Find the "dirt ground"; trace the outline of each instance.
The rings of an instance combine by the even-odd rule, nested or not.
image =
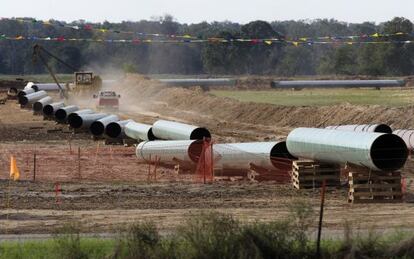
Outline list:
[[[249,181],[219,182],[205,185],[194,182],[194,176],[177,174],[171,169],[161,167],[157,171],[157,180],[148,181],[149,165],[137,162],[134,147],[105,146],[102,141],[93,141],[88,134],[73,134],[65,127],[32,115],[31,111],[23,110],[14,102],[10,101],[0,107],[0,180],[0,234],[49,233],[66,223],[75,222],[81,223],[85,232],[113,232],[134,222],[148,220],[158,223],[161,229],[170,230],[195,213],[213,210],[231,214],[244,221],[290,219],[293,205],[303,202],[310,204],[315,210],[315,229],[320,195],[318,190],[296,190],[289,184],[277,184],[273,182],[254,183]],[[159,118],[172,119],[208,127],[216,142],[259,141],[280,139],[285,137],[292,128],[300,126],[320,126],[337,123],[361,123],[384,122],[397,127],[414,128],[413,107],[393,108],[342,105],[330,107],[286,107],[270,105],[247,104],[224,98],[218,98],[198,90],[167,88],[145,82],[136,77],[131,77],[117,87],[122,96],[120,116],[145,123],[152,123]],[[414,206],[413,163],[410,159],[403,171],[407,187],[404,203],[388,204],[347,204],[347,188],[333,188],[328,190],[324,224],[329,232],[343,229],[347,221],[354,228],[366,230],[414,229]],[[10,154],[16,156],[23,180],[17,182],[8,181]],[[71,101],[85,107],[94,107],[89,98]],[[36,153],[36,182],[33,182],[33,154]],[[61,190],[56,193],[56,182]]]

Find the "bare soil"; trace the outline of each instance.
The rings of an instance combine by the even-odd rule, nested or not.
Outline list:
[[[231,214],[244,221],[285,219],[291,217],[291,207],[304,201],[318,211],[320,194],[318,190],[296,191],[291,185],[268,182],[255,183],[246,181],[220,182],[204,185],[195,183],[192,175],[177,175],[171,169],[162,167],[157,171],[157,180],[148,181],[149,165],[136,162],[134,147],[104,146],[102,141],[93,141],[87,133],[72,135],[65,127],[32,115],[31,111],[21,109],[12,101],[0,106],[0,180],[0,234],[51,233],[55,228],[74,221],[81,223],[85,232],[113,232],[134,222],[148,220],[158,223],[161,229],[170,230],[195,213],[213,210]],[[404,128],[414,127],[413,107],[397,108],[385,108],[378,106],[288,107],[238,102],[227,98],[217,98],[199,90],[167,88],[137,77],[130,77],[117,88],[122,97],[120,115],[125,118],[131,118],[144,123],[152,123],[159,118],[172,119],[208,127],[212,132],[216,142],[227,142],[261,140],[272,140],[284,138],[292,128],[300,126],[320,126],[339,123],[366,123],[381,122]],[[403,171],[406,178],[407,187],[405,202],[397,204],[347,204],[347,188],[334,188],[328,190],[324,224],[329,231],[342,230],[346,221],[355,228],[366,229],[414,229],[413,163],[410,159]],[[21,174],[21,182],[8,181],[10,154],[16,157]],[[86,107],[94,107],[89,98],[79,99],[74,102]],[[35,151],[37,157],[36,182],[33,182],[33,160]],[[56,182],[60,188],[56,193]],[[79,160],[78,147],[81,151]]]

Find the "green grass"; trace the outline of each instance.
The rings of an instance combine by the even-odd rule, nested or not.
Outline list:
[[[37,241],[31,241],[15,242],[13,241],[0,243],[0,258],[6,258],[11,259],[16,258],[29,258],[33,259],[42,258],[79,258],[82,256],[68,256],[69,249],[65,247],[62,247],[56,239],[47,239],[49,240]],[[87,258],[104,258],[111,254],[114,249],[116,242],[117,241],[109,239],[87,238],[81,238],[79,243],[80,247],[76,252],[87,255]]]
[[[314,89],[312,90],[303,90],[299,91],[285,90],[265,90],[261,91],[239,90],[215,90],[211,91],[211,94],[222,97],[229,97],[244,102],[266,103],[270,104],[288,106],[321,106],[343,104],[348,103],[358,105],[369,105],[396,106],[405,106],[414,104],[414,90],[412,89],[403,90],[399,89],[384,89],[380,90],[366,89]]]
[[[0,258],[61,258],[81,259],[92,258],[142,258],[148,259],[157,258],[198,259],[221,258],[225,259],[270,258],[316,258],[315,253],[316,244],[315,239],[311,234],[314,229],[315,220],[318,216],[308,204],[298,202],[298,206],[291,206],[291,213],[287,220],[263,223],[264,222],[243,223],[229,215],[217,213],[195,214],[190,214],[186,222],[170,234],[161,234],[155,224],[150,222],[139,223],[129,226],[125,226],[125,231],[119,234],[118,238],[111,239],[83,238],[79,234],[82,227],[77,224],[67,225],[51,239],[42,241],[0,242]],[[410,233],[397,232],[393,235],[371,232],[362,236],[352,234],[351,228],[348,224],[345,238],[326,239],[321,242],[321,258],[414,258],[414,236]]]

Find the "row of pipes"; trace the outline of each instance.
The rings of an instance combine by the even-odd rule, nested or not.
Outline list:
[[[270,170],[291,170],[291,160],[299,158],[313,159],[317,161],[338,164],[349,163],[369,168],[376,171],[391,170],[397,170],[403,167],[408,157],[408,149],[412,150],[414,142],[414,130],[397,130],[393,132],[389,126],[384,124],[374,125],[352,125],[330,126],[324,129],[310,128],[297,128],[290,132],[285,141],[271,142],[233,143],[222,143],[214,144],[213,155],[215,169],[230,170],[250,170],[252,165]],[[26,89],[19,92],[19,102],[22,107],[32,107],[35,113],[42,114],[46,118],[53,118],[56,122],[69,124],[71,128],[79,130],[88,131],[93,135],[115,139],[123,139],[128,138],[137,140],[136,154],[139,160],[148,162],[153,157],[157,157],[161,163],[181,163],[193,165],[197,164],[202,152],[203,139],[211,139],[211,133],[205,128],[173,121],[159,120],[152,125],[143,124],[130,120],[122,120],[116,115],[96,112],[90,109],[82,109],[74,105],[66,105],[62,102],[54,102],[45,90],[31,91],[32,87],[28,85]]]

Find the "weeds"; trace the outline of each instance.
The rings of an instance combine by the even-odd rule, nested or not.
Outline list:
[[[80,229],[79,225],[75,224],[68,224],[61,229],[57,232],[54,239],[56,244],[56,253],[63,259],[86,259],[88,258],[87,254],[83,252],[81,248]]]
[[[38,242],[12,243],[0,243],[0,258],[69,258],[73,259],[94,258],[139,258],[169,258],[173,259],[190,258],[211,258],[215,259],[226,258],[252,258],[256,259],[267,258],[315,258],[315,242],[310,237],[310,227],[313,226],[314,213],[308,205],[298,202],[291,210],[291,215],[287,220],[283,221],[265,223],[261,222],[243,223],[228,215],[217,213],[206,213],[198,215],[190,215],[188,220],[172,234],[166,235],[159,231],[154,223],[138,223],[131,226],[119,236],[118,240],[86,239],[80,237],[80,227],[75,224],[67,225],[59,231],[53,240]],[[402,234],[382,236],[372,231],[366,236],[353,236],[351,225],[345,224],[345,238],[331,241],[325,239],[322,243],[322,258],[414,258],[414,237]]]

